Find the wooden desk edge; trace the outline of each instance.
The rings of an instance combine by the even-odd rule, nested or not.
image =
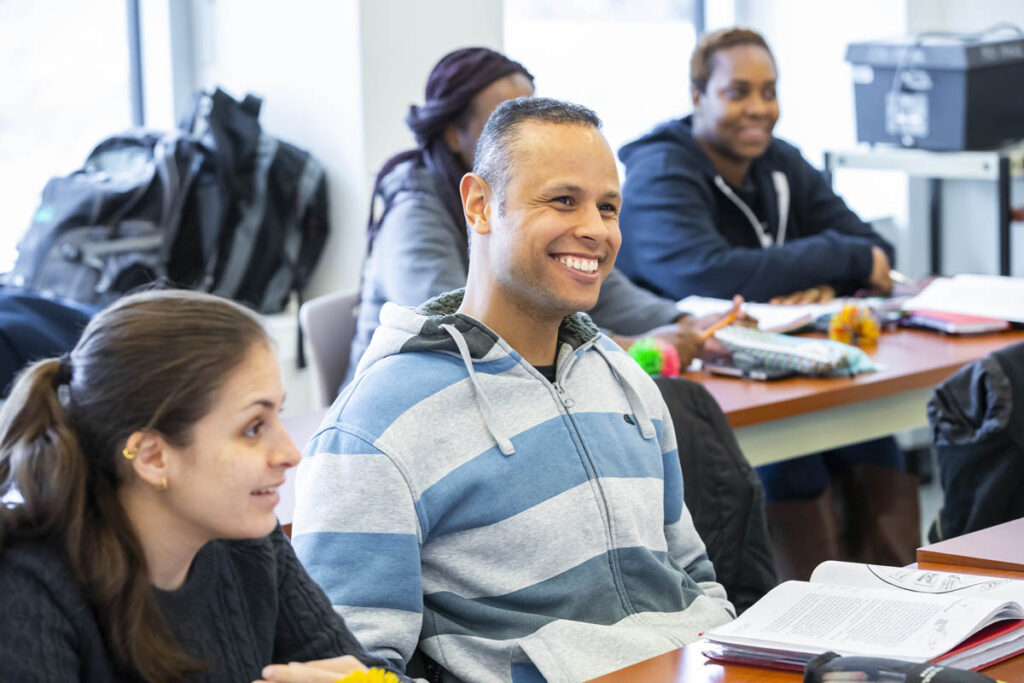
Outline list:
[[[798,414],[807,414],[863,401],[867,401],[924,388],[932,388],[947,378],[964,364],[957,362],[910,376],[896,377],[881,381],[859,384],[853,383],[827,391],[798,396],[769,404],[731,410],[726,414],[729,424],[734,428],[738,428],[785,418]]]
[[[995,569],[988,567],[980,567],[968,565],[964,563],[964,558],[959,558],[956,564],[930,561],[930,560],[921,561],[919,553],[918,568],[925,570],[938,571],[954,573],[977,575],[1020,580],[1024,580],[1024,571]]]

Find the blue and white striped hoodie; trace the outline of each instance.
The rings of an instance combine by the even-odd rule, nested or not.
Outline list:
[[[567,317],[561,327],[554,385],[489,328],[457,311],[461,290],[436,297],[415,311],[388,303],[354,382],[341,394],[307,447],[298,471],[293,539],[298,556],[370,653],[406,663],[418,645],[447,671],[447,681],[582,681],[684,645],[708,628],[729,621],[734,614],[683,503],[682,479],[671,421],[656,385],[582,313]]]

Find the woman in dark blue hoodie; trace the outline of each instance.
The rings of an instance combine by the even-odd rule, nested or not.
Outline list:
[[[753,31],[731,28],[702,37],[691,60],[693,115],[665,123],[619,151],[626,168],[621,226],[624,237],[616,265],[636,282],[676,300],[692,294],[727,298],[739,293],[749,300],[782,303],[812,303],[867,288],[883,294],[891,289],[892,246],[853,213],[795,147],[771,136],[778,114],[775,60],[763,37]],[[821,560],[845,558],[849,552],[868,562],[900,565],[912,562],[919,537],[916,480],[900,471],[903,457],[891,436],[757,469],[767,493],[769,519],[780,578],[806,578]],[[829,480],[839,474],[847,493],[846,530],[839,529]]]
[[[727,298],[737,293],[754,302],[778,298],[811,299],[869,288],[882,293],[891,290],[889,271],[893,247],[852,212],[794,146],[771,136],[779,112],[774,59],[762,36],[750,30],[729,29],[704,36],[690,61],[694,114],[665,123],[621,149],[619,156],[626,167],[622,216],[623,244],[617,265],[628,277],[663,296],[678,299],[694,294]]]

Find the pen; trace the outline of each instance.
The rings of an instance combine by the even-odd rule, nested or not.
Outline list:
[[[911,280],[905,275],[894,269],[890,269],[889,273],[890,279],[894,282],[901,284],[912,284]]]
[[[730,313],[722,318],[700,333],[700,337],[702,341],[706,341],[712,335],[717,331],[733,323],[737,317],[735,311],[730,311]]]

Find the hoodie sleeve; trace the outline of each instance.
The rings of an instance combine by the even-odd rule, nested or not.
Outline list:
[[[629,335],[640,335],[656,327],[669,324],[683,315],[673,301],[659,296],[634,284],[617,269],[613,269],[602,284],[597,303],[589,313],[596,324],[614,334]]]
[[[367,277],[372,277],[382,299],[406,306],[414,307],[439,294],[465,286],[467,275],[467,259],[465,242],[459,233],[466,229],[456,225],[439,199],[422,192],[408,194],[397,200],[385,217],[373,248],[373,268]]]
[[[843,199],[833,191],[820,171],[807,162],[796,148],[790,147],[788,153],[796,158],[792,160],[796,167],[798,196],[794,198],[799,204],[804,229],[813,232],[834,232],[841,236],[850,249],[861,251],[863,245],[880,247],[886,254],[891,265],[895,266],[895,251],[892,244],[875,232],[872,227],[849,208]],[[840,294],[851,293],[869,280],[872,265],[869,247],[863,268],[850,268],[851,273],[864,272],[860,278],[834,275],[826,281],[834,285]],[[859,254],[855,251],[850,258],[858,258]],[[815,237],[806,237],[804,241]],[[796,244],[803,240],[796,240]]]
[[[664,467],[664,528],[669,558],[697,584],[706,596],[719,603],[731,617],[736,617],[735,609],[728,599],[725,588],[717,582],[714,568],[707,554],[705,546],[696,529],[689,511],[684,502],[682,474],[674,429],[668,408],[662,399],[661,404],[662,438],[661,448]]]
[[[423,606],[420,555],[420,525],[408,482],[390,458],[368,441],[335,425],[319,432],[307,446],[296,477],[296,505],[292,536],[296,555],[369,654],[386,659],[403,671],[417,645],[421,628]]]
[[[622,218],[623,240],[629,240],[632,257],[622,265],[629,276],[667,297],[680,299],[693,294],[723,298],[739,294],[752,301],[760,301],[825,283],[854,281],[862,282],[871,274],[871,247],[879,238],[866,227],[851,229],[848,216],[841,224],[831,225],[825,222],[839,215],[836,202],[860,223],[822,181],[821,187],[810,186],[794,205],[809,206],[814,212],[805,218],[821,226],[817,234],[790,241],[781,246],[754,248],[732,246],[718,231],[715,221],[716,189],[703,175],[689,168],[685,158],[668,150],[657,150],[631,160],[627,170]],[[796,194],[805,183],[793,183]]]

